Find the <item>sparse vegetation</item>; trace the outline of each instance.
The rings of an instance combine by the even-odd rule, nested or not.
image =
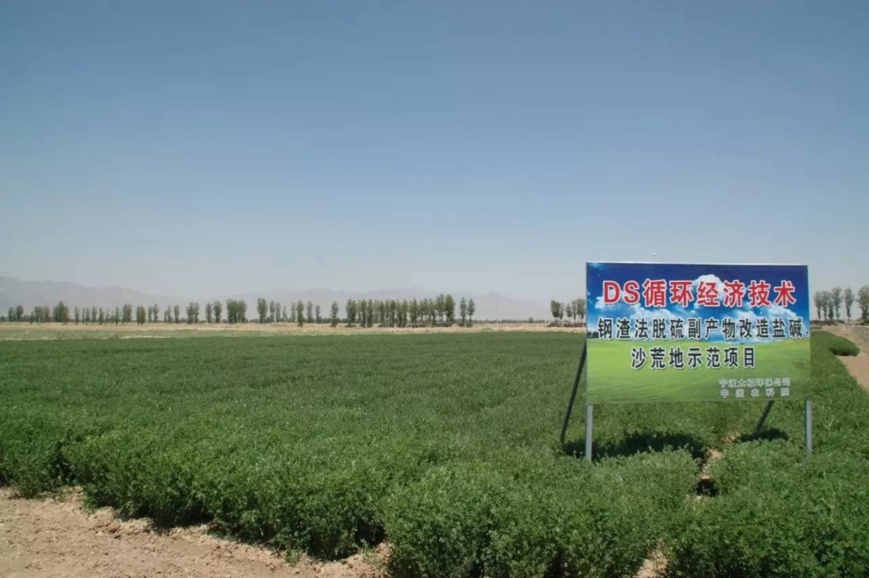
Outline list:
[[[858,302],[861,309],[861,321],[865,324],[869,324],[869,285],[865,285],[860,288],[858,295]]]
[[[462,297],[459,303],[459,319],[455,318],[457,304],[452,294],[442,294],[433,299],[394,300],[351,299],[346,303],[344,319],[339,318],[340,309],[333,312],[334,302],[327,321],[335,328],[342,321],[352,327],[370,328],[375,326],[407,328],[443,326],[448,327],[458,323],[462,327],[471,327],[476,310],[475,300]],[[256,300],[256,321],[261,324],[283,322],[320,324],[326,322],[321,305],[311,302],[293,302],[289,308],[274,300],[268,301],[261,297]],[[97,307],[87,308],[75,307],[75,324],[104,323],[124,324],[131,323],[135,312],[137,324],[161,322],[161,310],[158,304],[147,306],[144,321],[139,316],[138,306],[126,304],[113,313],[98,312]],[[9,307],[7,316],[0,320],[12,322],[28,321],[32,323],[65,322],[71,321],[68,307],[61,303],[64,309],[36,306],[30,316],[24,316],[24,307]],[[200,323],[200,303],[190,302],[185,307],[183,314],[180,305],[169,305],[162,313],[162,322],[180,324],[182,320],[191,325]],[[242,300],[228,299],[226,303],[226,321],[231,324],[249,322],[246,316],[247,304]],[[220,301],[204,303],[204,319],[206,323],[222,324],[224,307]]]
[[[338,321],[339,308],[338,303],[333,301],[330,312],[331,311],[330,321],[332,327],[337,327]]]
[[[847,321],[850,322],[852,315],[852,308],[854,301],[854,294],[851,288],[849,287],[844,290],[843,297]]]
[[[243,300],[228,299],[226,304],[227,320],[229,324],[243,323],[247,322],[246,314],[247,306],[246,302]]]
[[[565,316],[573,322],[573,326],[578,324],[577,318],[581,323],[584,319],[586,314],[586,299],[580,298],[573,301],[562,303],[556,300],[550,301],[550,311],[552,315],[554,325],[561,325]]]
[[[816,291],[813,298],[816,313],[817,321],[823,324],[831,324],[843,321],[851,322],[853,315],[853,306],[855,302],[861,309],[860,323],[869,323],[869,286],[862,286],[856,294],[850,287],[843,288],[835,287],[830,291],[822,290]],[[844,316],[841,312],[844,304]]]

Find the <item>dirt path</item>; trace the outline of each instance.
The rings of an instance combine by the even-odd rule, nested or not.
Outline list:
[[[108,508],[89,513],[82,508],[80,494],[73,493],[62,499],[51,498],[32,500],[15,498],[9,489],[0,487],[0,575],[9,578],[77,578],[168,577],[181,576],[195,578],[229,577],[276,578],[373,578],[381,575],[364,555],[357,555],[340,562],[324,564],[304,559],[294,566],[287,564],[284,559],[267,550],[215,538],[207,534],[205,527],[176,529],[166,532],[153,532],[147,520],[119,521]]]
[[[831,331],[848,339],[855,343],[860,349],[859,355],[855,356],[840,356],[839,358],[851,374],[863,388],[869,391],[869,352],[869,328],[862,326],[856,326],[841,325],[830,328]]]
[[[54,323],[31,325],[27,323],[1,323],[0,328],[0,341],[74,339],[107,339],[112,338],[127,339],[199,337],[220,335],[224,336],[323,335],[417,334],[442,333],[473,333],[515,331],[583,333],[585,327],[549,327],[544,323],[475,323],[470,329],[454,325],[450,327],[391,328],[383,327],[362,328],[358,327],[348,328],[342,324],[334,328],[329,324],[306,324],[302,327],[291,323],[273,323],[262,325],[256,323],[228,324],[211,324],[201,323],[193,325],[181,324],[154,323],[142,325],[132,324],[114,326],[106,325],[65,325]]]
[[[858,356],[840,356],[839,359],[845,365],[849,372],[865,390],[869,391],[869,356],[862,349]]]

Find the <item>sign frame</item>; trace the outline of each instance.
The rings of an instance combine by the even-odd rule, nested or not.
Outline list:
[[[599,266],[609,265],[614,266],[646,265],[657,267],[694,267],[714,269],[719,268],[799,267],[805,269],[805,292],[804,299],[808,302],[810,294],[808,276],[808,266],[804,264],[764,263],[675,263],[628,261],[588,261],[586,265],[587,276],[586,280],[587,296],[592,294],[587,290],[591,280],[589,272],[592,265]],[[576,376],[562,426],[561,441],[563,447],[578,388],[580,384],[583,371],[587,369],[589,336],[587,332],[585,344],[582,350]],[[585,390],[586,395],[585,436],[585,458],[590,461],[593,456],[593,429],[594,403],[589,403],[589,381],[586,377]],[[804,396],[805,416],[805,442],[807,454],[812,454],[812,400],[811,383],[809,382]],[[775,401],[783,399],[768,400],[754,432],[760,432]],[[806,324],[806,340],[810,340],[810,303],[807,303]],[[586,323],[586,329],[590,321],[590,315]],[[591,303],[589,303],[589,314],[591,311]]]

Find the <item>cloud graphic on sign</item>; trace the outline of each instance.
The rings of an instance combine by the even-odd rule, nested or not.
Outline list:
[[[635,305],[631,307],[630,318],[634,320],[639,319],[645,319],[649,320],[658,319],[672,320],[681,318],[679,315],[665,308],[647,309],[639,305]]]
[[[601,295],[596,298],[595,303],[595,309],[600,310],[605,310],[610,311],[617,308],[621,305],[621,301],[612,304],[608,304],[604,303],[604,297],[605,296]]]
[[[717,275],[708,274],[699,277],[693,281],[692,286],[695,300],[691,307],[691,311],[695,312],[703,308],[705,314],[710,314],[710,308],[700,307],[696,299],[700,283],[703,282],[712,283],[716,286],[723,310],[724,297],[726,294],[724,283]],[[774,304],[765,309],[768,313],[767,318],[778,317],[796,318],[797,314],[786,308]],[[745,311],[749,312],[753,311],[747,290],[748,283],[746,281],[746,294],[741,308],[734,309],[733,311]],[[775,298],[774,292],[771,292],[770,297],[771,300]]]
[[[749,308],[738,309],[733,311],[737,324],[741,320],[746,319],[750,321],[753,327],[756,327],[758,319],[767,319],[772,328],[773,318],[783,318],[787,320],[800,318],[798,314],[780,306],[774,305],[764,311],[765,315],[759,315],[753,310]],[[740,341],[744,342],[757,342],[762,341],[753,336],[751,339]],[[805,324],[803,329],[804,333],[808,332],[808,328]],[[803,319],[803,324],[807,323],[807,320]]]
[[[708,274],[707,275],[703,275],[694,280],[692,284],[693,295],[695,300],[691,309],[695,311],[702,308],[698,306],[697,298],[699,287],[701,282],[712,283],[716,286],[718,292],[719,298],[723,301],[725,290],[724,282],[716,275]]]
[[[799,316],[792,311],[786,308],[773,304],[768,309],[770,316],[786,317],[791,318],[796,318]]]
[[[736,315],[734,318],[738,326],[741,320],[748,320],[751,324],[752,328],[756,326],[757,320],[761,318],[752,310],[739,309],[734,311]],[[761,341],[757,337],[752,337],[748,339],[740,338],[740,342],[749,343],[757,342]]]

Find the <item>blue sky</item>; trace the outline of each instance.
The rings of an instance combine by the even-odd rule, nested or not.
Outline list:
[[[574,2],[39,2],[11,0],[0,3],[0,275],[130,287],[156,293],[197,296],[256,290],[324,287],[359,291],[413,285],[448,291],[496,292],[543,301],[572,298],[585,288],[585,261],[652,260],[671,262],[780,262],[809,264],[812,289],[869,283],[864,223],[869,207],[869,2],[588,3]]]

